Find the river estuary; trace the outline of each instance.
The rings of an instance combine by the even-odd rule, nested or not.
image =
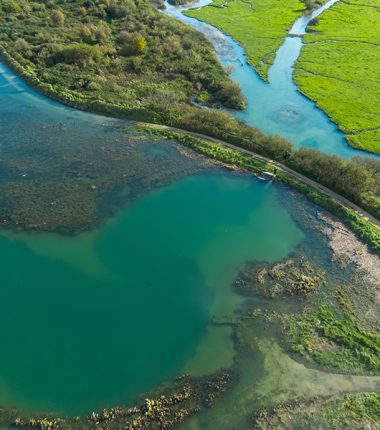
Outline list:
[[[2,332],[2,353],[0,357],[0,403],[2,407],[16,407],[28,412],[54,412],[71,415],[84,414],[108,406],[132,404],[140,396],[183,373],[200,377],[232,366],[239,377],[238,382],[220,403],[184,424],[183,429],[249,429],[248,417],[254,408],[282,401],[351,391],[378,389],[379,378],[332,374],[309,368],[289,357],[280,346],[274,333],[261,331],[254,324],[247,329],[258,346],[252,354],[240,354],[235,347],[232,321],[250,306],[267,306],[266,301],[254,300],[249,303],[230,286],[248,261],[276,262],[304,249],[328,271],[336,271],[318,216],[318,209],[295,192],[278,184],[263,182],[248,174],[231,171],[198,155],[187,152],[173,141],[153,141],[130,130],[126,122],[77,111],[49,100],[31,90],[4,66],[0,66],[0,203],[4,216],[0,233],[1,264],[0,277],[3,308],[0,317]],[[248,111],[240,114],[255,117],[255,126],[299,139],[296,143],[319,147],[324,138],[334,140],[337,153],[350,157],[351,151],[343,144],[343,137],[323,115],[310,105],[298,107],[308,117],[306,109],[314,110],[309,137],[296,131],[298,125],[274,122],[276,129],[248,103]],[[247,79],[245,92],[274,91],[266,84]],[[235,68],[234,77],[244,73],[255,74],[248,66]],[[307,103],[295,91],[288,103]],[[281,70],[271,69],[270,80],[278,75],[277,85],[281,86]],[[239,62],[241,57],[229,59],[229,51],[221,57],[226,62]],[[313,227],[304,221],[306,216],[313,220]]]

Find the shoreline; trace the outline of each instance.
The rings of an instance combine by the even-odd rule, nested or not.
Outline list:
[[[106,102],[101,104],[96,102],[87,105],[78,101],[66,99],[55,92],[52,86],[44,83],[27,73],[24,68],[0,45],[0,56],[7,67],[18,76],[33,90],[46,97],[64,105],[82,111],[120,119],[133,122],[142,130],[151,129],[163,133],[181,134],[191,139],[201,139],[210,145],[214,144],[222,145],[237,153],[245,153],[265,164],[267,169],[268,165],[282,170],[279,180],[287,185],[292,187],[323,208],[329,210],[349,227],[377,253],[380,253],[380,221],[355,204],[339,194],[294,170],[274,160],[237,145],[221,139],[216,136],[207,135],[191,130],[181,129],[170,125],[166,125],[157,118],[152,118],[156,113],[151,111],[145,118],[143,112],[148,113],[144,110],[131,109],[128,114],[125,108],[119,108]],[[340,201],[336,202],[329,197],[330,192]],[[176,136],[179,143],[183,143],[180,136]],[[190,146],[188,140],[186,144],[194,149],[197,145]],[[199,151],[206,155],[211,156],[205,151]]]
[[[261,156],[243,148],[237,147],[221,140],[210,138],[192,132],[188,132],[160,125],[136,124],[136,128],[155,135],[165,136],[176,140],[181,144],[212,158],[216,158],[224,163],[234,165],[244,170],[256,173],[260,173],[272,168],[278,168],[277,179],[282,183],[291,187],[322,208],[330,212],[348,227],[376,253],[380,256],[380,222],[357,206],[343,197],[315,182],[292,170],[282,164]],[[370,234],[363,232],[363,228],[372,228],[375,239],[371,240]],[[248,156],[248,160],[244,160],[244,156]],[[347,203],[351,204],[350,208]]]

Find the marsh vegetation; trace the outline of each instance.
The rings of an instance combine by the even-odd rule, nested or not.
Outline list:
[[[305,45],[296,64],[295,73],[295,79],[301,91],[308,97],[316,101],[317,105],[327,113],[331,118],[344,131],[351,146],[376,153],[380,153],[380,133],[379,108],[380,86],[378,78],[380,51],[379,45],[380,41],[379,32],[375,30],[379,27],[380,21],[379,1],[374,0],[365,4],[358,0],[350,0],[336,3],[330,10],[326,11],[312,27],[313,32],[304,37]]]
[[[231,36],[244,47],[249,62],[263,79],[267,80],[269,67],[273,64],[277,50],[283,42],[291,26],[297,17],[301,16],[306,9],[305,3],[299,0],[293,0],[285,2],[281,2],[274,0],[252,0],[246,1],[242,0],[236,1],[214,0],[211,4],[200,9],[186,11],[186,15],[208,22]]]

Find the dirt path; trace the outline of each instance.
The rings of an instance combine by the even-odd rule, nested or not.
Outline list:
[[[153,124],[141,122],[136,122],[136,123],[159,129],[172,131],[188,135],[213,142],[240,152],[247,154],[260,161],[270,164],[274,167],[285,172],[291,176],[311,186],[336,201],[353,210],[368,220],[380,229],[380,221],[355,204],[339,194],[320,184],[309,178],[278,162],[257,154],[252,151],[226,142],[219,139],[210,137],[202,134],[164,125]]]

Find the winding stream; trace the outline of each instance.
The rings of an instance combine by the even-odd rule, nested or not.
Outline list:
[[[294,64],[300,54],[303,42],[301,37],[286,37],[284,42],[277,52],[274,63],[269,71],[269,83],[264,82],[248,63],[243,48],[230,37],[211,25],[185,15],[181,12],[187,9],[196,7],[200,8],[210,4],[211,0],[201,0],[197,3],[181,7],[167,5],[166,13],[204,33],[213,43],[219,58],[224,67],[233,67],[231,78],[239,84],[247,101],[247,108],[243,111],[228,111],[234,116],[250,125],[258,128],[267,134],[276,134],[288,139],[298,147],[304,146],[347,158],[357,155],[366,155],[379,158],[379,156],[368,154],[350,147],[346,142],[343,134],[324,112],[317,108],[314,103],[305,97],[299,92],[292,78]],[[331,0],[308,16],[304,15],[298,18],[290,30],[289,34],[305,34],[306,27],[310,21],[339,0]]]

